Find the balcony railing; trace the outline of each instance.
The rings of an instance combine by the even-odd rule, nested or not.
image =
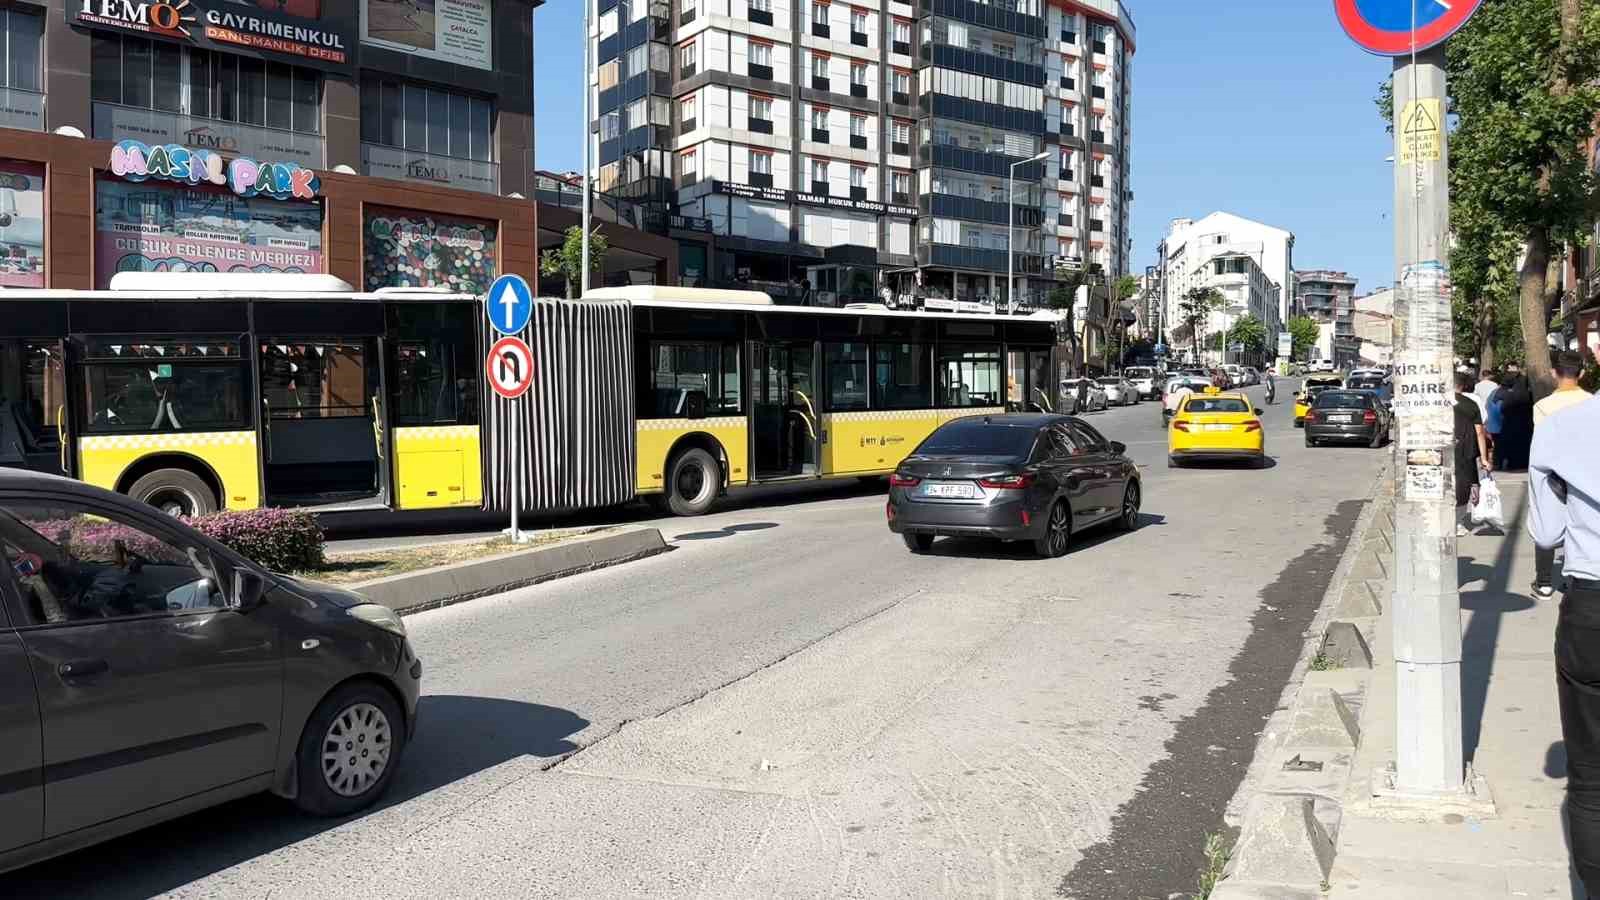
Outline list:
[[[368,175],[492,193],[499,193],[499,166],[492,162],[425,153],[362,141],[363,170]]]
[[[96,101],[92,108],[93,138],[105,140],[135,139],[148,144],[175,143],[189,147],[274,161],[292,161],[310,168],[325,168],[325,142],[321,135],[287,131],[263,126],[248,125]]]

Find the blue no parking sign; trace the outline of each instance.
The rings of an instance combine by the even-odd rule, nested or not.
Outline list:
[[[1460,29],[1481,4],[1481,0],[1334,0],[1337,16],[1346,33],[1361,47],[1371,53],[1386,56],[1401,56],[1435,46]]]
[[[528,284],[522,276],[513,274],[499,276],[492,284],[485,300],[485,311],[492,327],[502,335],[513,336],[523,331],[529,323],[533,309],[533,296]]]

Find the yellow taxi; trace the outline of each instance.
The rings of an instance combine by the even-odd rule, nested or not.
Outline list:
[[[1181,466],[1192,460],[1247,459],[1257,468],[1265,464],[1264,439],[1260,409],[1254,408],[1243,393],[1222,391],[1212,386],[1204,391],[1185,395],[1174,416],[1169,431],[1169,467]]]
[[[1343,381],[1338,375],[1320,374],[1315,374],[1307,376],[1301,391],[1295,395],[1295,427],[1303,427],[1305,416],[1314,400],[1317,393],[1332,388],[1339,388],[1343,386]]]

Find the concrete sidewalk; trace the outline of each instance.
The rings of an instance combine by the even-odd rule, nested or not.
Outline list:
[[[1384,898],[1471,900],[1519,897],[1582,898],[1586,895],[1571,870],[1564,829],[1565,757],[1561,738],[1552,653],[1559,598],[1537,602],[1532,598],[1533,546],[1523,526],[1527,495],[1525,475],[1500,475],[1508,518],[1507,534],[1462,536],[1458,548],[1464,643],[1462,698],[1466,755],[1487,780],[1498,814],[1490,820],[1444,814],[1429,821],[1401,821],[1374,808],[1370,800],[1372,775],[1395,759],[1395,678],[1389,614],[1382,615],[1375,635],[1373,679],[1363,717],[1363,734],[1347,790],[1327,897],[1351,899]]]

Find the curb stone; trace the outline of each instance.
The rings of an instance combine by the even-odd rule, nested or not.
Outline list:
[[[347,586],[375,602],[407,615],[660,554],[670,549],[657,528],[642,528],[538,548],[512,551],[499,555],[399,574]]]
[[[1212,900],[1258,900],[1262,898],[1318,897],[1331,869],[1342,814],[1341,801],[1351,774],[1360,734],[1360,716],[1372,677],[1371,665],[1312,672],[1310,663],[1328,642],[1333,624],[1344,624],[1345,640],[1336,643],[1370,646],[1376,619],[1389,592],[1393,555],[1393,485],[1390,466],[1384,466],[1368,495],[1368,500],[1327,587],[1297,663],[1274,713],[1267,719],[1250,766],[1223,818],[1240,833],[1222,878],[1211,893]]]

